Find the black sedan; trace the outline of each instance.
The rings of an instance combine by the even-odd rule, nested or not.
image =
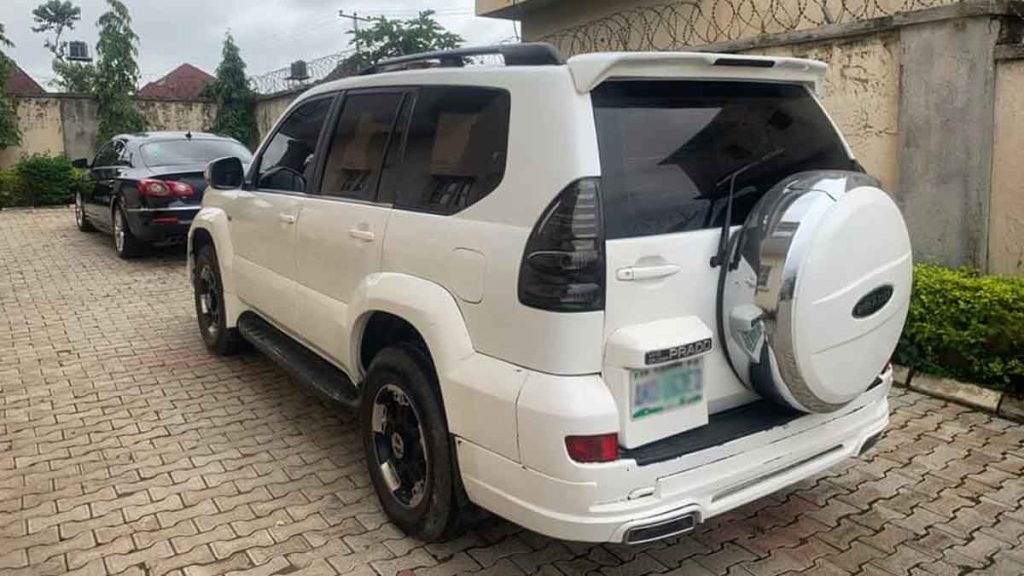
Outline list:
[[[203,174],[209,161],[228,156],[238,157],[245,165],[251,161],[251,153],[243,144],[233,139],[206,133],[178,132],[150,132],[119,135],[102,145],[91,163],[86,159],[74,160],[73,166],[90,169],[95,182],[91,192],[75,195],[75,216],[77,227],[84,232],[100,229],[113,235],[115,251],[122,259],[139,255],[147,245],[180,242],[185,239],[192,220],[199,209],[205,185]]]

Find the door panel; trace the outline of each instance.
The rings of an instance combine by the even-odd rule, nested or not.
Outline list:
[[[292,299],[292,292],[296,270],[294,256],[296,226],[301,209],[301,197],[292,195],[272,192],[241,191],[232,206],[232,238],[235,249],[234,271],[237,277],[236,288],[239,298],[283,327],[294,325]]]
[[[232,235],[235,248],[234,268],[237,278],[237,292],[240,299],[286,330],[298,332],[294,306],[297,267],[295,259],[296,232],[307,196],[315,177],[315,159],[324,125],[335,96],[311,99],[295,108],[281,124],[261,152],[254,178],[254,190],[241,191],[231,207]]]
[[[354,293],[365,278],[380,270],[383,241],[390,207],[352,203],[322,198],[312,198],[307,201],[298,229],[297,258],[299,286],[296,319],[303,327],[303,337],[327,356],[345,366],[349,366],[349,327],[354,319],[349,317],[348,308]]]
[[[380,270],[384,237],[390,206],[377,203],[379,183],[391,157],[396,156],[401,142],[402,127],[397,128],[405,95],[403,90],[391,90],[349,93],[345,98],[326,150],[320,196],[307,199],[298,228],[297,253],[298,278],[296,320],[302,324],[304,339],[326,356],[356,375],[355,365],[349,357],[352,347],[349,341],[352,322],[348,307],[359,287],[368,276]]]

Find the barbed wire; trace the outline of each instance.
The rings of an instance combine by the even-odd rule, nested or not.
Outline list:
[[[291,79],[291,65],[261,75],[250,78],[250,82],[254,91],[266,95],[289,91],[318,83],[322,81],[335,70],[345,59],[354,54],[354,49],[340,52],[320,57],[306,61],[308,79],[300,81]]]
[[[832,24],[865,20],[955,3],[960,0],[679,0],[672,2],[628,9],[544,35],[538,39],[554,44],[566,55],[600,51],[646,50],[670,50],[811,28]]]

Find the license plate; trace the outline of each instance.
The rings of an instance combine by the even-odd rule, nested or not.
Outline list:
[[[680,363],[657,368],[634,370],[630,370],[631,390],[631,415],[634,420],[701,402],[703,397],[702,360],[696,359]]]

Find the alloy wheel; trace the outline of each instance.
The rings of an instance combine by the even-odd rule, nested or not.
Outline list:
[[[121,209],[117,207],[114,212],[113,225],[115,248],[118,253],[122,253],[124,250],[125,242],[124,219]]]
[[[83,226],[84,217],[83,210],[81,195],[80,193],[76,193],[75,197],[74,206],[74,212],[76,225],[80,228]]]
[[[383,479],[396,502],[407,508],[414,508],[421,503],[425,495],[430,463],[425,442],[425,436],[417,410],[406,393],[395,384],[385,384],[377,392],[373,400],[371,427],[374,448],[372,456],[380,470]]]
[[[218,333],[221,308],[216,275],[211,267],[207,265],[202,267],[199,272],[196,290],[198,297],[199,308],[198,312],[201,317],[201,323],[206,333],[211,339],[215,339]]]

